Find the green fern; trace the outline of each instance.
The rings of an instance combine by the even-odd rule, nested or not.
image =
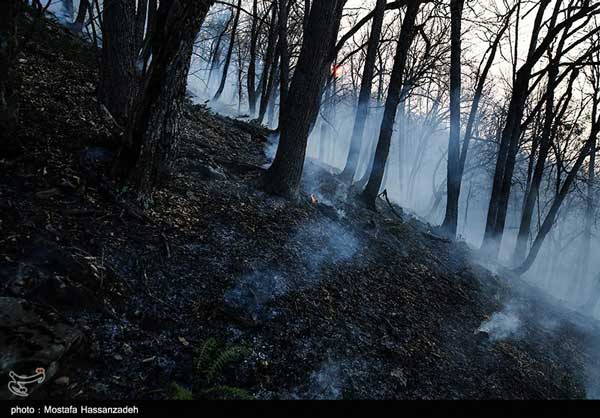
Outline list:
[[[171,384],[170,391],[170,399],[173,400],[194,400],[192,391],[174,382]]]
[[[224,368],[230,364],[240,360],[247,355],[247,351],[243,348],[239,347],[233,347],[225,350],[214,359],[206,370],[206,378],[208,382],[212,382],[215,378],[223,372]]]
[[[198,372],[205,372],[210,365],[217,351],[218,345],[217,341],[213,338],[208,338],[205,342],[200,349],[196,352],[195,365],[195,370]]]
[[[221,376],[226,367],[241,360],[248,355],[248,350],[242,347],[230,347],[219,350],[219,344],[215,338],[208,338],[196,352],[193,364],[194,371],[202,378],[197,387],[195,386],[193,391],[187,389],[175,383],[171,384],[170,398],[174,400],[186,400],[193,399],[194,395],[211,399],[236,400],[249,400],[254,399],[248,392],[240,388],[225,385],[219,386],[212,386],[215,381]]]

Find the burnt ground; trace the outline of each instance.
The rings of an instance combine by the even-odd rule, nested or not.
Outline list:
[[[20,123],[2,146],[0,164],[0,321],[1,371],[4,377],[11,368],[43,364],[48,380],[33,393],[33,398],[86,399],[167,398],[171,382],[194,386],[193,353],[210,337],[225,345],[248,348],[243,360],[224,370],[218,382],[245,389],[256,398],[585,398],[597,376],[597,325],[558,306],[505,273],[494,274],[477,264],[477,255],[465,245],[440,238],[431,227],[380,202],[379,214],[358,207],[326,168],[307,162],[304,195],[299,203],[264,194],[259,188],[268,131],[211,113],[207,108],[187,104],[177,172],[156,191],[153,205],[141,211],[128,200],[126,191],[110,183],[102,174],[119,141],[119,128],[99,109],[95,97],[97,57],[90,47],[51,21],[44,21],[19,59],[22,88]],[[509,334],[479,327],[499,312],[508,312]]]

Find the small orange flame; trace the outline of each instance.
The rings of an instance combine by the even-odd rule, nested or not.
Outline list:
[[[316,205],[318,201],[317,200],[314,195],[315,194],[311,194],[310,196],[311,204]]]
[[[340,66],[334,66],[332,72],[334,77],[337,78],[341,77],[343,74],[343,68]]]

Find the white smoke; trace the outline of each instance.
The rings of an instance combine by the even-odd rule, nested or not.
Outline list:
[[[512,338],[518,338],[521,334],[521,330],[522,322],[515,307],[509,304],[502,311],[493,313],[489,320],[483,322],[478,329],[477,332],[483,332],[489,335],[490,341],[500,341]]]

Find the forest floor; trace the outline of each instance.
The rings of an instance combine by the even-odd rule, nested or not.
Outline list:
[[[299,398],[581,398],[592,393],[599,376],[599,325],[559,306],[499,268],[496,275],[478,264],[478,255],[462,244],[437,236],[434,229],[381,201],[379,214],[359,207],[329,171],[315,163],[307,163],[302,199],[298,203],[264,194],[258,186],[268,140],[267,130],[213,114],[202,106],[187,104],[177,173],[157,190],[152,207],[138,211],[102,174],[118,142],[119,128],[98,109],[95,94],[97,60],[92,48],[52,21],[44,21],[19,59],[22,88],[20,124],[0,147],[0,369],[3,378],[13,369],[44,365],[48,379],[31,397],[42,399],[105,399],[168,398],[172,381],[196,389],[225,385],[242,388],[258,399]],[[237,346],[247,349],[229,367],[215,367],[210,383],[194,369],[194,352],[212,339],[221,344],[222,364]]]

